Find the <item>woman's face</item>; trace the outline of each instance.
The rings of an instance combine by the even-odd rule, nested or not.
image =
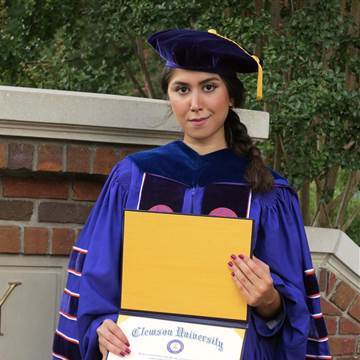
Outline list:
[[[191,145],[206,146],[211,146],[215,148],[221,148],[226,147],[224,131],[224,123],[232,102],[229,96],[228,91],[224,82],[218,74],[179,69],[175,69],[170,79],[168,87],[168,96],[172,110],[176,118],[184,132],[184,142]]]

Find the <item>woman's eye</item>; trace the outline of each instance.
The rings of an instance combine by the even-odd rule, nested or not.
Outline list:
[[[211,84],[205,84],[203,88],[204,91],[206,92],[210,92],[214,90],[215,90],[216,86],[215,85],[210,83]]]
[[[182,94],[180,95],[187,94],[189,90],[186,86],[185,86],[180,86],[175,89],[177,93]]]

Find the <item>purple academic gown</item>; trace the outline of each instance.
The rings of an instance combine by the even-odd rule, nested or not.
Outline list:
[[[96,331],[104,319],[110,318],[116,321],[119,312],[122,224],[124,209],[133,209],[213,215],[228,214],[232,216],[251,218],[254,222],[253,250],[255,255],[269,265],[274,284],[281,295],[283,304],[281,313],[274,319],[263,319],[250,307],[249,325],[242,358],[247,360],[274,359],[330,359],[326,326],[321,312],[319,290],[300,213],[297,196],[285,179],[274,173],[274,187],[269,193],[252,193],[244,177],[244,172],[248,164],[247,158],[237,156],[228,148],[201,156],[181,141],[175,141],[165,146],[131,155],[117,164],[112,171],[70,255],[67,284],[62,297],[58,327],[54,336],[53,359],[101,359]]]

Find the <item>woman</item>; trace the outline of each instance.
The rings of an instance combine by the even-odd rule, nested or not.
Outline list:
[[[250,307],[250,319],[243,354],[243,359],[295,359],[314,358],[329,359],[326,328],[320,310],[318,289],[296,196],[285,179],[267,169],[261,159],[260,152],[252,143],[244,126],[232,107],[242,105],[245,92],[235,72],[261,72],[261,61],[232,41],[214,33],[176,29],[157,33],[149,38],[149,42],[166,61],[161,87],[167,95],[173,112],[184,132],[184,139],[153,150],[138,153],[130,156],[115,166],[71,254],[67,287],[64,292],[58,328],[55,335],[53,355],[55,359],[105,359],[108,350],[123,357],[130,353],[131,345],[122,331],[115,324],[118,314],[120,291],[119,278],[123,209],[135,209],[242,217],[248,216],[254,220],[254,257],[250,259],[242,254],[229,254],[229,274]]]

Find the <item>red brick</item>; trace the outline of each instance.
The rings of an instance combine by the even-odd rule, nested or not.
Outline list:
[[[75,241],[75,231],[72,229],[60,228],[62,229],[56,228],[53,229],[52,242],[52,254],[55,255],[68,255],[70,252],[73,245]]]
[[[8,168],[13,169],[27,169],[32,170],[33,162],[34,146],[30,144],[10,143],[8,149],[9,153],[8,162]]]
[[[48,254],[48,244],[49,232],[47,228],[31,227],[26,227],[24,231],[24,250],[25,254]]]
[[[348,312],[351,316],[359,322],[360,322],[360,295],[358,295],[354,302],[351,306]]]
[[[5,220],[30,220],[33,210],[33,203],[29,201],[11,200],[0,200],[0,219]]]
[[[91,148],[87,146],[73,145],[69,145],[67,148],[67,165],[66,169],[68,172],[81,173],[90,173],[91,154],[92,152]]]
[[[40,222],[65,223],[84,224],[91,210],[92,205],[86,204],[80,204],[60,202],[44,202],[39,205],[38,216]]]
[[[352,303],[356,295],[356,291],[349,286],[349,285],[342,281],[341,281],[339,285],[337,287],[334,294],[332,295],[331,300],[336,305],[343,310],[346,310],[348,306]]]
[[[343,316],[340,320],[340,334],[345,334],[343,335],[351,334],[360,335],[360,324],[352,320],[350,320],[344,317]]]
[[[14,177],[4,177],[3,182],[3,195],[7,197],[20,197],[39,198],[62,199],[66,199],[68,196],[68,185],[66,179],[52,178],[42,178],[30,177],[26,178]]]
[[[82,200],[95,201],[98,197],[105,181],[80,180],[76,180],[73,184],[73,199],[78,200]]]
[[[20,229],[19,227],[11,226],[0,226],[0,253],[19,253],[20,251]]]
[[[152,148],[153,147],[147,146],[128,146],[126,147],[122,147],[120,150],[120,156],[119,160],[124,158],[129,155],[136,152]]]
[[[0,169],[2,168],[6,168],[7,166],[7,145],[3,143],[0,143]]]
[[[110,172],[112,168],[116,163],[118,159],[115,148],[111,147],[99,147],[96,149],[93,169],[93,173],[98,174],[108,175]]]
[[[324,317],[326,324],[329,336],[330,335],[335,335],[337,331],[337,326],[338,318],[336,317],[324,316]]]
[[[333,290],[334,289],[337,282],[337,278],[335,274],[329,271],[328,272],[327,290],[326,293],[328,296]]]
[[[46,144],[38,146],[38,155],[37,170],[44,171],[49,171],[58,172],[63,170],[63,149],[62,145],[50,144]]]
[[[339,316],[342,315],[342,312],[327,300],[323,298],[320,299],[321,303],[321,308],[324,315],[335,315]]]
[[[334,336],[329,338],[329,342],[330,350],[332,355],[346,355],[353,354],[355,351],[356,346],[355,343],[355,337],[336,337]]]

